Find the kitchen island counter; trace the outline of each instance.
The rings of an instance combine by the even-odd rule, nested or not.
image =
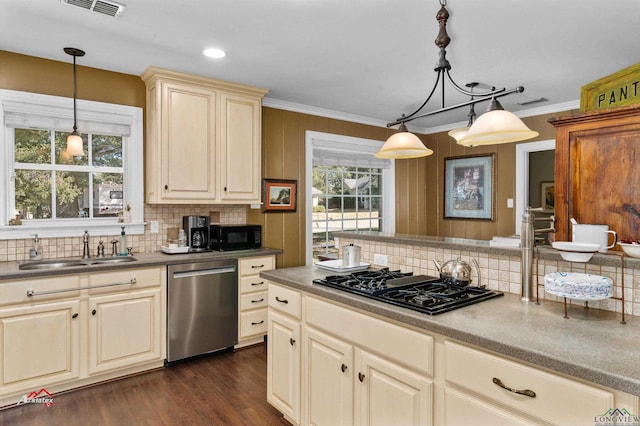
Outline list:
[[[365,297],[311,283],[315,279],[323,278],[330,273],[311,266],[290,268],[261,272],[262,277],[309,294],[316,295],[367,313],[438,334],[535,365],[631,394],[640,396],[640,322],[637,317],[627,318],[627,324],[620,324],[621,314],[595,309],[585,310],[582,305],[569,306],[569,319],[563,319],[563,304],[543,299],[540,305],[529,302],[520,302],[518,295],[510,294],[435,316],[420,313]]]

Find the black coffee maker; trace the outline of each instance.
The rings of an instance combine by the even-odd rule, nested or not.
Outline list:
[[[183,216],[183,228],[186,234],[187,240],[187,244],[192,252],[203,251],[209,251],[209,232],[210,218],[207,216]]]

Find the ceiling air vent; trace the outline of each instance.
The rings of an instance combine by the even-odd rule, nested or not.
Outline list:
[[[61,0],[62,3],[78,7],[98,13],[114,17],[120,16],[124,10],[124,5],[112,2],[101,0]]]

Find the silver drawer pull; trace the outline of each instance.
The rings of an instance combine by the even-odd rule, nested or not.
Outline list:
[[[136,278],[133,278],[126,282],[122,282],[106,284],[94,286],[88,286],[84,287],[55,290],[36,292],[32,289],[27,290],[27,296],[30,297],[52,294],[67,292],[73,292],[83,290],[88,290],[107,287],[127,285],[135,285],[137,282]]]
[[[526,396],[531,398],[535,398],[537,394],[533,391],[528,389],[523,390],[519,390],[515,389],[505,386],[501,380],[495,377],[492,379],[493,383],[510,392]]]
[[[262,298],[258,300],[251,300],[251,303],[259,303],[264,301],[264,298]]]

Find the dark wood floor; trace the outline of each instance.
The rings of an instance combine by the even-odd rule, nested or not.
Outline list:
[[[266,402],[266,355],[264,345],[258,345],[232,352],[217,354],[183,362],[155,371],[54,396],[53,406],[47,407],[42,404],[26,404],[0,411],[0,425],[22,425],[37,426],[74,425],[92,426],[111,425],[273,425],[289,425],[279,413]]]

